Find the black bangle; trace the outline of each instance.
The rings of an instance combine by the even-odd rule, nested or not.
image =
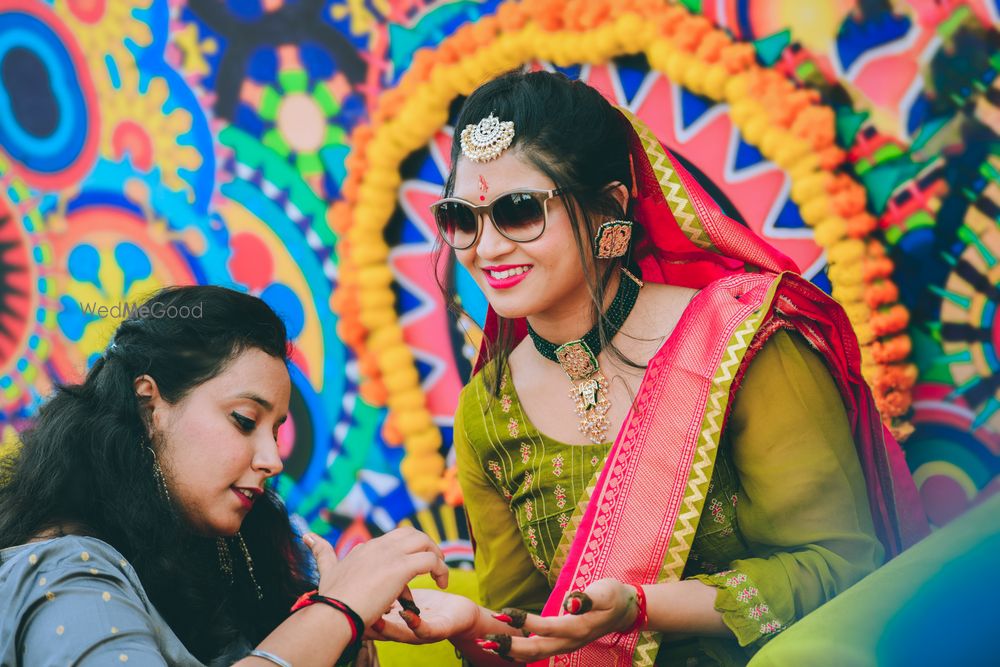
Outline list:
[[[335,664],[340,665],[348,665],[354,661],[358,654],[362,645],[365,625],[360,616],[351,608],[340,600],[322,595],[317,592],[313,592],[300,597],[300,603],[303,599],[309,601],[304,604],[297,603],[293,608],[293,612],[298,610],[311,603],[321,603],[332,607],[344,614],[352,628],[352,639]]]

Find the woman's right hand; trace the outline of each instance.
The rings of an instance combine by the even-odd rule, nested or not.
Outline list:
[[[448,569],[444,562],[441,550],[427,535],[411,527],[396,529],[382,536],[356,546],[339,563],[333,546],[320,536],[308,532],[303,538],[315,557],[320,578],[318,593],[338,599],[353,609],[362,619],[367,627],[376,621],[390,607],[406,586],[417,575],[430,573],[439,587],[446,588],[448,583]]]

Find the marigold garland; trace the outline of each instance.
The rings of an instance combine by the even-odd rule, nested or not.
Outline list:
[[[405,343],[395,310],[383,230],[396,206],[400,164],[411,153],[426,145],[447,120],[449,103],[493,77],[537,58],[563,66],[585,63],[598,64],[620,55],[644,53],[651,68],[698,94],[730,105],[732,120],[748,142],[789,173],[792,183],[791,195],[827,255],[834,297],[844,306],[862,344],[862,371],[872,386],[879,409],[898,437],[907,435],[909,427],[901,418],[908,411],[917,370],[907,361],[911,345],[905,329],[909,318],[891,278],[892,266],[880,241],[871,236],[877,224],[866,210],[866,189],[845,174],[832,172],[845,161],[845,151],[835,144],[835,115],[814,90],[798,88],[784,74],[758,66],[752,44],[737,42],[702,16],[653,0],[537,0],[500,4],[495,15],[462,27],[432,50],[420,49],[397,86],[381,95],[370,126],[357,126],[352,135],[343,198],[329,209],[328,223],[339,235],[340,284],[329,304],[340,316],[338,333],[358,357],[362,380],[359,392],[368,403],[389,406],[389,417],[383,432],[388,442],[405,444],[406,454],[400,469],[412,493],[429,500],[443,491],[454,501],[454,476],[445,477],[440,434],[427,409],[411,352]]]

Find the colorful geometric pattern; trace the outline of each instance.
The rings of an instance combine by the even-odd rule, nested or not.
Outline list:
[[[294,337],[292,415],[279,437],[287,468],[278,485],[297,521],[330,536],[377,534],[428,508],[402,481],[398,428],[378,400],[361,392],[367,361],[354,357],[332,302],[341,277],[328,211],[343,198],[355,128],[364,125],[425,47],[433,49],[458,30],[508,3],[493,0],[379,2],[254,0],[126,0],[111,2],[0,0],[0,432],[21,429],[55,383],[78,379],[106,343],[115,321],[98,319],[83,307],[132,301],[162,284],[224,284],[259,295],[284,316]],[[1000,2],[910,2],[687,0],[681,4],[755,46],[758,62],[824,94],[837,114],[837,138],[888,246],[919,372],[907,451],[931,513],[940,524],[969,505],[1000,473],[1000,363],[996,353],[1000,198],[1000,58],[995,49]],[[795,259],[808,277],[829,291],[825,257],[792,196],[792,178],[740,133],[728,107],[675,84],[636,55],[592,65],[559,64],[559,70],[590,83],[644,120],[725,209]],[[446,255],[433,266],[434,227],[426,209],[443,184],[454,129],[445,120],[427,146],[403,163],[397,206],[386,232],[395,313],[416,366],[420,392],[450,464],[451,418],[458,392],[468,377],[486,305],[470,277]],[[446,312],[435,278],[452,282],[471,321]]]

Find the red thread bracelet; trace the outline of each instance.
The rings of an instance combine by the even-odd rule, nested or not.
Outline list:
[[[646,595],[642,586],[632,584],[637,593],[637,604],[638,608],[636,617],[632,626],[627,630],[625,634],[645,629],[648,622],[647,602]]]

